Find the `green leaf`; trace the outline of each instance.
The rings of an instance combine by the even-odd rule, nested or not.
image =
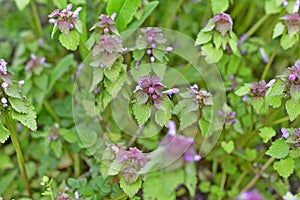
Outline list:
[[[137,61],[141,60],[141,59],[144,55],[145,54],[145,50],[135,50],[132,52],[134,60]]]
[[[144,4],[144,11],[142,17],[139,19],[141,20],[137,20],[133,22],[129,25],[128,30],[137,28],[141,26],[154,10],[157,6],[159,3],[159,1],[154,1],[150,2],[146,4]]]
[[[73,63],[73,59],[74,55],[72,54],[70,54],[61,59],[54,69],[53,69],[51,74],[49,87],[48,90],[51,90],[57,80],[61,78],[65,72],[69,69],[70,65]]]
[[[227,67],[227,71],[226,71],[228,75],[231,75],[236,73],[239,68],[241,60],[241,58],[235,55],[234,55],[230,57],[230,60]]]
[[[199,187],[200,191],[204,193],[208,193],[210,191],[211,183],[212,182],[206,181],[201,181]]]
[[[62,144],[61,140],[55,140],[57,141],[52,141],[51,144],[51,148],[56,156],[56,157],[60,158],[62,154]]]
[[[294,121],[297,117],[299,114],[300,116],[300,101],[295,102],[293,99],[289,99],[286,103],[287,104],[285,104],[288,115],[289,115],[290,121]]]
[[[241,87],[234,93],[239,96],[243,96],[250,93],[250,87],[246,85]]]
[[[206,120],[202,117],[201,117],[198,123],[199,123],[199,126],[203,137],[207,136],[208,135],[209,125],[210,127],[210,122]]]
[[[112,66],[109,68],[105,68],[104,71],[105,76],[111,81],[114,82],[116,81],[121,71],[121,67],[120,64],[116,63],[116,64]]]
[[[54,5],[60,9],[65,9],[67,6],[67,0],[53,0]]]
[[[286,50],[290,48],[297,42],[299,38],[298,34],[292,35],[294,36],[291,36],[287,34],[283,34],[280,41],[281,45],[284,50]]]
[[[205,56],[205,59],[209,64],[218,62],[222,57],[223,55],[223,51],[220,49],[218,49],[214,48],[212,44],[210,43],[203,45],[202,48],[202,55]]]
[[[126,80],[126,74],[123,74],[121,73],[117,80],[114,82],[109,81],[111,80],[105,79],[104,78],[104,83],[105,87],[109,93],[113,97],[115,97],[119,92],[124,84]]]
[[[17,112],[21,113],[25,113],[25,114],[27,113],[27,109],[25,104],[24,99],[15,98],[9,97],[8,99],[13,109]]]
[[[223,38],[220,33],[216,32],[215,31],[213,41],[216,48],[219,49],[222,43]]]
[[[212,38],[212,34],[209,32],[204,32],[200,31],[197,36],[197,38],[195,44],[195,45],[199,45],[208,43]]]
[[[0,123],[0,143],[4,143],[9,137],[10,133],[7,129],[2,123],[1,121]]]
[[[125,30],[128,24],[132,21],[133,17],[136,13],[138,8],[141,3],[141,0],[109,0],[107,6],[107,11],[108,15],[113,15],[111,14],[115,13],[117,14],[116,21],[116,27],[117,27],[119,31],[121,31]]]
[[[233,151],[235,147],[234,143],[232,140],[228,142],[222,141],[221,144],[222,147],[225,151],[226,152],[229,154],[231,154]]]
[[[14,0],[17,6],[20,11],[24,11],[23,10],[30,2],[30,0]]]
[[[72,130],[61,128],[60,127],[59,132],[62,136],[64,139],[65,140],[70,143],[74,143],[74,142],[78,141],[78,138],[77,134],[75,134]]]
[[[10,97],[17,98],[21,98],[21,97],[18,86],[15,84],[11,84],[13,85],[8,85],[7,89],[3,91]]]
[[[92,68],[93,72],[93,79],[92,84],[90,88],[90,92],[94,90],[97,86],[103,79],[103,69],[99,67],[95,67],[97,68]]]
[[[197,114],[194,112],[190,112],[188,113],[183,115],[183,114],[181,115],[180,122],[180,130],[182,130],[190,126],[196,122],[197,120]]]
[[[211,3],[212,11],[214,15],[218,13],[224,12],[228,9],[229,5],[229,1],[227,0],[212,0]]]
[[[261,132],[259,132],[259,136],[262,138],[264,143],[268,142],[272,137],[276,135],[276,133],[274,129],[270,127],[264,127],[258,130]]]
[[[170,194],[175,191],[175,190],[179,185],[184,183],[184,176],[185,174],[183,170],[181,169],[173,171],[165,171],[165,170],[161,173],[161,177],[160,177],[162,185],[164,189],[166,194]]]
[[[117,159],[115,159],[111,164],[109,168],[107,173],[108,173],[109,176],[113,176],[118,174],[120,171],[122,167],[122,163],[121,165]]]
[[[261,109],[264,103],[264,98],[260,97],[258,98],[253,98],[251,102],[251,104],[253,107],[256,113],[260,113],[260,109]]]
[[[266,96],[265,99],[266,99],[266,103],[271,106],[275,108],[276,108],[280,107],[281,103],[281,100],[282,96]]]
[[[285,158],[287,159],[282,159],[279,161],[275,162],[273,166],[276,171],[277,171],[279,175],[285,178],[288,178],[293,172],[295,168],[295,163],[293,159],[291,158]]]
[[[272,0],[269,0],[265,1],[265,8],[266,14],[274,14],[280,12],[281,8],[281,6],[277,6],[276,3],[276,1]]]
[[[133,113],[137,121],[140,126],[144,124],[150,117],[151,113],[151,107],[147,105],[134,105],[133,108]]]
[[[274,28],[273,33],[272,39],[274,39],[281,35],[282,35],[283,32],[285,27],[285,26],[280,22],[276,24]]]
[[[32,131],[36,131],[37,127],[36,118],[36,113],[33,106],[31,105],[26,105],[27,109],[27,114],[22,114],[15,111],[12,111],[12,118],[19,121],[21,123],[25,126],[32,130]]]
[[[34,76],[33,79],[35,85],[40,89],[44,91],[47,91],[48,89],[48,78],[50,77],[45,74],[41,74],[40,76]]]
[[[127,195],[131,198],[138,192],[141,187],[142,183],[142,181],[140,177],[137,180],[137,181],[132,184],[128,185],[125,181],[123,177],[121,177],[120,180],[120,186]]]
[[[269,149],[266,153],[268,155],[274,158],[276,158],[278,159],[286,157],[289,153],[289,146],[285,141],[281,139],[278,139],[274,142],[273,142]]]
[[[300,97],[300,86],[296,85],[292,86],[291,85],[290,92],[291,96],[294,101],[299,101]]]
[[[161,126],[167,126],[169,120],[171,116],[171,115],[166,112],[167,111],[161,110],[157,110],[157,112],[155,114],[155,119],[156,123],[160,125]]]
[[[67,49],[70,50],[75,51],[79,45],[80,41],[80,37],[79,33],[75,30],[72,31],[67,34],[69,35],[64,35],[62,32],[59,36],[59,40],[62,45]]]

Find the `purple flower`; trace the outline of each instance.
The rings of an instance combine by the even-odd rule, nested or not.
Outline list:
[[[194,138],[187,138],[181,135],[176,135],[176,126],[175,122],[171,120],[168,125],[169,126],[169,130],[167,134],[159,144],[161,146],[165,147],[164,154],[174,160],[181,159],[187,162],[197,161],[201,160],[201,157],[198,153],[197,155],[194,146]]]
[[[25,69],[26,71],[33,70],[34,70],[43,66],[47,66],[47,63],[45,61],[46,58],[44,57],[38,58],[35,54],[31,54],[31,60],[27,62],[26,67],[25,65]]]
[[[4,82],[1,84],[1,85],[4,90],[6,91],[8,86],[8,83]]]
[[[71,11],[72,7],[73,7],[72,4],[68,4],[67,8],[60,11],[57,9],[56,9],[49,15],[47,16],[51,19],[49,19],[49,23],[54,24],[56,24],[58,28],[63,34],[68,35],[69,31],[75,26],[76,28],[76,24],[78,27],[80,22],[78,18],[79,14],[79,13],[82,9],[83,8],[79,7],[74,11]]]
[[[220,32],[222,36],[225,36],[227,32],[232,30],[232,27],[233,23],[231,18],[230,15],[229,15],[225,13],[218,13],[220,14],[216,14],[213,18],[213,22],[214,22],[216,26],[216,30]]]
[[[230,78],[230,85],[227,90],[230,91],[234,90],[238,85],[238,81],[236,80],[234,75],[230,75],[229,80]]]
[[[245,199],[248,200],[265,200],[265,199],[257,190],[254,190],[250,191],[243,192],[245,193],[243,194]]]
[[[240,38],[238,42],[238,46],[241,46],[243,43],[247,38],[248,37],[246,33],[242,34],[242,36]]]
[[[264,49],[265,48],[260,47],[262,48],[259,48],[260,53],[263,59],[264,64],[265,63],[268,63],[269,60],[267,55]]]
[[[293,13],[298,13],[299,8],[300,4],[300,0],[296,0],[295,5],[294,3]]]
[[[223,111],[219,110],[218,113],[218,114],[220,117],[224,117],[225,121],[225,124],[235,124],[237,122],[236,117],[236,112],[234,111],[229,111],[227,110]]]
[[[247,95],[246,95],[242,97],[242,101],[245,102],[246,102],[247,98]]]
[[[274,84],[275,80],[276,79],[272,79],[268,84],[263,80],[259,82],[253,82],[249,84],[249,85],[251,89],[251,94],[255,97],[261,97],[265,96],[266,93],[269,88]]]
[[[7,75],[7,68],[6,67],[7,63],[4,59],[0,59],[0,73],[4,75]]]
[[[161,83],[161,79],[159,77],[155,76],[154,76],[151,78],[149,74],[148,76],[146,76],[139,78],[138,83],[138,85],[135,91],[135,96],[138,102],[140,102],[140,104],[144,103],[146,104],[147,103],[157,105],[163,100],[163,92],[162,90],[165,86]]]
[[[282,4],[283,8],[286,8],[288,4],[288,1],[286,0],[284,0]]]
[[[98,27],[99,28],[103,29],[103,32],[106,34],[110,32],[108,31],[110,31],[117,35],[119,34],[117,28],[115,26],[115,22],[114,20],[116,16],[116,13],[113,13],[112,16],[110,16],[102,14],[99,17],[99,19],[100,21],[94,24],[90,30],[92,30]]]
[[[7,102],[8,102],[6,98],[4,97],[2,97],[1,100],[2,105],[4,108],[8,106]]]
[[[200,107],[210,106],[213,105],[213,100],[212,95],[208,92],[206,90],[202,89],[199,90],[197,85],[196,84],[190,87],[190,94],[193,99],[195,103],[199,104]]]
[[[281,129],[282,135],[282,137],[287,139],[289,136],[289,134],[287,130],[283,128]]]
[[[288,14],[282,17],[281,19],[285,21],[286,21],[286,26],[288,30],[289,35],[291,35],[291,36],[295,34],[299,33],[300,25],[299,27],[300,21],[300,17],[298,13],[294,13],[292,14]]]

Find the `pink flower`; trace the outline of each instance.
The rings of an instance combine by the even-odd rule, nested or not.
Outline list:
[[[232,27],[233,23],[231,18],[230,15],[229,15],[225,13],[218,13],[220,14],[216,14],[213,18],[213,22],[214,22],[216,26],[216,30],[220,32],[222,36],[226,36],[225,35],[228,31],[232,30]]]

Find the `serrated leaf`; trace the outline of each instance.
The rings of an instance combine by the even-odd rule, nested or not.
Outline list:
[[[17,6],[20,11],[23,11],[26,6],[30,3],[30,0],[14,0]]]
[[[13,85],[8,85],[7,89],[3,91],[10,97],[17,98],[21,98],[21,97],[18,86],[15,84],[11,84]]]
[[[300,87],[297,85],[293,85],[292,87],[291,85],[290,92],[291,96],[294,101],[299,101],[300,97]]]
[[[141,187],[142,181],[140,177],[137,180],[137,181],[132,184],[128,185],[125,181],[123,177],[121,177],[120,180],[120,186],[127,195],[131,198],[138,192]]]
[[[104,82],[105,87],[111,96],[114,97],[118,94],[124,84],[126,80],[126,74],[120,74],[120,75],[116,81],[114,82],[109,81],[111,80],[105,79]]]
[[[231,154],[235,147],[234,143],[232,140],[228,142],[222,141],[221,144],[222,147],[225,151],[226,152],[229,154]]]
[[[290,121],[294,121],[297,117],[299,114],[300,116],[300,101],[295,102],[293,99],[289,99],[286,103],[285,106],[290,119]]]
[[[138,61],[141,60],[141,59],[144,55],[145,54],[145,50],[135,50],[132,52],[134,60]]]
[[[277,171],[279,175],[285,178],[288,178],[293,172],[295,168],[295,163],[293,159],[291,158],[285,158],[287,159],[282,159],[279,161],[275,162],[273,166],[276,171]]]
[[[116,64],[112,66],[109,68],[105,68],[104,71],[105,76],[111,81],[114,82],[116,81],[119,75],[121,70],[121,66],[116,63]]]
[[[79,45],[80,40],[80,36],[78,32],[74,30],[70,32],[69,31],[68,35],[64,35],[62,32],[59,36],[59,40],[62,45],[67,49],[70,50],[75,51]]]
[[[8,99],[11,105],[14,110],[20,113],[25,113],[25,114],[27,113],[27,109],[25,103],[23,99],[9,97]]]
[[[0,143],[4,143],[9,137],[10,133],[6,127],[1,123],[3,122],[0,122]]]
[[[167,113],[166,111],[162,110],[157,110],[157,112],[155,114],[155,119],[156,123],[160,125],[161,126],[167,126],[168,122],[170,118]]]
[[[199,45],[208,43],[212,38],[212,33],[208,32],[204,32],[200,31],[197,36],[197,38],[195,44],[195,45]]]
[[[21,123],[25,126],[32,130],[32,131],[36,131],[37,127],[36,118],[36,113],[33,106],[31,105],[27,105],[27,114],[22,114],[15,111],[12,111],[12,118],[19,121]]]
[[[107,11],[108,15],[113,15],[111,14],[115,13],[117,14],[116,21],[116,27],[117,27],[119,31],[121,31],[125,30],[128,24],[132,21],[133,17],[136,13],[141,2],[141,0],[110,0],[109,2],[108,0]]]
[[[261,109],[264,103],[264,99],[261,97],[257,97],[259,98],[253,98],[251,102],[252,107],[253,105],[254,110],[256,113],[260,113],[260,109]]]
[[[133,113],[137,121],[140,126],[144,124],[150,117],[151,113],[151,107],[147,105],[134,105],[133,108]]]
[[[285,141],[281,139],[278,139],[274,142],[273,142],[269,149],[266,153],[268,155],[274,158],[280,159],[281,158],[285,158],[289,153],[289,146]]]
[[[205,59],[209,64],[218,62],[222,57],[223,56],[223,52],[222,49],[218,49],[214,48],[212,44],[211,43],[207,43],[209,44],[206,44],[202,46],[202,50],[201,54],[206,57],[205,58]]]
[[[213,41],[216,48],[219,49],[222,43],[223,38],[224,39],[221,35],[220,33],[216,32],[215,31]]]
[[[90,92],[96,89],[97,85],[103,80],[103,69],[98,67],[96,68],[92,68],[93,72],[93,79],[92,84],[90,88]]]
[[[180,129],[182,130],[190,126],[196,122],[197,120],[197,114],[195,112],[191,112],[183,115],[182,113],[180,120]]]
[[[270,127],[264,127],[258,130],[261,132],[259,132],[259,136],[262,138],[264,143],[268,142],[272,137],[276,135],[276,133],[274,129]]]
[[[280,43],[283,49],[286,50],[290,48],[297,42],[299,37],[298,34],[294,34],[296,35],[291,36],[287,34],[283,34],[281,38]]]
[[[229,0],[212,0],[211,3],[212,10],[214,15],[218,13],[224,12],[228,9],[229,5]]]
[[[285,26],[280,22],[276,24],[274,28],[273,33],[272,39],[274,39],[281,35],[282,35],[283,32],[285,27]]]
[[[267,104],[273,107],[273,108],[277,108],[281,106],[281,101],[282,95],[280,96],[267,96],[265,97]]]
[[[236,91],[235,90],[235,94],[239,96],[243,96],[250,93],[250,87],[246,85],[241,87]]]

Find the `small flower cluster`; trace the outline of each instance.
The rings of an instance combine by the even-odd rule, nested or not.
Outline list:
[[[163,91],[162,91],[165,86],[161,83],[161,78],[154,76],[151,78],[149,74],[148,76],[146,76],[139,78],[138,83],[138,85],[135,91],[135,96],[138,102],[144,103],[148,103],[152,105],[154,104],[155,105],[159,104],[163,99]]]
[[[238,196],[236,199],[237,200],[265,200],[265,198],[260,194],[258,190],[254,189],[255,190],[247,191],[246,191]]]
[[[7,70],[7,63],[4,59],[0,59],[0,83],[1,87],[0,91],[2,107],[4,108],[8,107],[8,101],[6,93],[8,89],[8,88],[12,83],[11,75],[10,74]],[[21,87],[25,82],[24,80],[20,80],[19,82],[18,80],[18,89],[20,93],[21,91]]]
[[[289,129],[281,128],[282,138],[288,139],[287,140],[287,142],[290,143],[294,144],[297,148],[298,147],[300,146],[300,128],[293,129]]]
[[[225,124],[235,124],[237,122],[236,117],[236,112],[234,111],[230,111],[228,112],[224,112],[225,118]],[[219,109],[218,114],[219,116],[223,116],[223,112],[220,110]]]
[[[143,50],[146,49],[146,52],[147,54],[150,58],[150,62],[153,63],[154,63],[156,59],[160,59],[155,55],[154,51],[165,49],[166,54],[167,53],[173,50],[173,47],[169,46],[165,46],[167,41],[163,34],[161,29],[154,27],[148,27],[144,29],[141,29],[141,33],[143,33],[138,37],[137,42],[137,47],[139,50]],[[137,60],[136,64],[136,68],[137,70],[140,63],[140,60]]]
[[[136,147],[132,148],[130,147],[128,151],[124,149],[121,149],[117,152],[116,157],[117,161],[121,164],[123,165],[122,171],[122,175],[125,180],[128,184],[131,184],[135,182],[138,178],[138,171],[146,165],[147,161],[148,161],[146,156],[138,149]]]
[[[225,36],[227,33],[228,32],[232,30],[232,27],[233,23],[231,18],[230,15],[229,15],[225,13],[217,13],[213,18],[212,22],[214,23],[215,27],[216,30],[221,33],[222,36]]]
[[[300,17],[298,13],[300,1],[298,0],[297,0],[294,5],[293,12],[292,14],[287,14],[284,16],[280,18],[286,22],[286,26],[288,30],[288,34],[291,36],[292,36],[299,33],[300,27]]]
[[[67,8],[60,11],[59,9],[55,9],[48,17],[50,18],[49,23],[54,24],[58,27],[58,28],[64,35],[68,35],[68,33],[75,27],[80,32],[81,32],[79,27],[81,23],[79,19],[78,20],[79,14],[79,13],[82,9],[83,8],[79,7],[74,11],[71,11],[71,10],[73,6],[72,4],[68,4]]]
[[[46,62],[46,58],[44,57],[38,58],[35,54],[31,54],[31,60],[28,61],[25,67],[25,70],[28,71],[34,72],[37,75],[39,75],[43,69],[43,67],[45,67],[49,65]]]
[[[196,153],[196,151],[194,147],[194,138],[188,138],[181,135],[177,135],[176,132],[176,126],[175,122],[171,120],[172,121],[169,121],[168,127],[169,129],[167,134],[159,144],[161,146],[165,148],[164,151],[166,158],[173,160],[179,163],[178,168],[179,168],[184,164],[184,160],[186,162],[196,162],[201,160],[201,156],[200,155]]]
[[[290,67],[287,69],[288,73],[282,76],[286,78],[286,84],[289,86],[300,86],[300,61],[298,61],[300,60],[296,61],[295,65],[291,67]]]
[[[114,14],[110,17],[102,14],[99,18],[100,22],[96,23],[91,29],[95,29],[96,28],[100,29],[101,35],[99,40],[94,46],[92,52],[93,58],[94,56],[94,61],[89,64],[93,67],[98,67],[100,66],[102,68],[106,67],[108,68],[112,66],[115,61],[119,58],[121,53],[122,53],[127,50],[126,49],[122,47],[122,40],[119,36],[119,34],[115,26],[114,27],[115,22],[114,21],[116,14]],[[114,34],[110,35],[110,30]]]
[[[276,79],[272,79],[268,84],[263,80],[262,81],[249,83],[248,86],[250,87],[251,91],[251,95],[255,97],[264,97],[268,89],[274,84],[275,80]]]
[[[101,34],[106,34],[110,32],[110,31],[115,34],[118,35],[119,35],[117,28],[115,26],[115,21],[116,13],[113,13],[112,16],[110,16],[102,14],[99,17],[99,19],[100,21],[94,24],[90,30],[97,29],[95,28],[100,28]]]
[[[229,91],[233,91],[238,85],[238,82],[234,75],[230,75],[229,80],[230,78],[230,85],[227,90]]]
[[[198,85],[194,84],[194,85],[190,87],[190,96],[194,99],[192,100],[202,108],[206,106],[210,106],[213,105],[213,99],[211,94],[204,89],[198,89]]]

